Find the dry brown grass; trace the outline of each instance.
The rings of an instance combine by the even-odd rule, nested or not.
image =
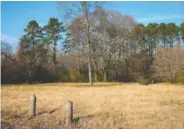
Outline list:
[[[64,115],[64,105],[66,100],[70,100],[74,102],[74,124],[76,127],[87,128],[106,128],[117,129],[121,128],[126,129],[184,129],[184,86],[180,85],[162,84],[155,84],[147,86],[141,86],[136,83],[96,83],[94,87],[88,87],[88,84],[84,83],[58,83],[54,84],[23,85],[6,85],[2,86],[2,121],[10,124],[13,126],[17,125],[22,126],[36,127],[37,126],[45,126],[51,128],[57,127],[63,125]],[[37,117],[29,119],[29,113],[28,113],[30,98],[29,97],[35,93],[38,99],[37,104]],[[48,112],[54,110],[50,113]]]

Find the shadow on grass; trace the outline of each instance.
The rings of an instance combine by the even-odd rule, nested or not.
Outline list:
[[[85,116],[80,116],[73,119],[73,122],[76,123],[80,120],[84,119],[93,118],[95,116],[93,115],[83,115]]]
[[[47,111],[42,111],[37,114],[37,116],[45,114],[51,114],[60,109],[60,107],[56,108],[55,108],[51,110]]]

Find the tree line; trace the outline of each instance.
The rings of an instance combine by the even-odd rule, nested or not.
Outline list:
[[[1,67],[2,73],[2,83],[25,83],[64,82],[91,82],[88,84],[93,85],[93,81],[114,81],[133,82],[143,80],[147,80],[150,82],[161,82],[165,81],[176,82],[178,79],[181,83],[184,79],[184,50],[182,46],[184,45],[184,23],[177,25],[174,23],[150,23],[147,25],[140,24],[132,17],[128,15],[124,15],[119,12],[104,10],[102,2],[86,2],[84,1],[79,3],[70,3],[70,9],[65,12],[67,17],[72,17],[70,23],[65,24],[56,18],[50,18],[47,25],[41,27],[36,20],[30,21],[24,30],[25,34],[19,39],[19,46],[16,53],[12,53],[11,47],[6,43],[2,42],[2,49],[1,53],[2,57],[2,63]]]

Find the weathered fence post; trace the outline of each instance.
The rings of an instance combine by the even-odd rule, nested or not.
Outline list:
[[[30,110],[30,116],[36,116],[36,96],[34,95],[30,97],[30,107],[31,105]]]
[[[73,103],[70,101],[66,101],[66,125],[71,125],[72,124],[73,116]]]

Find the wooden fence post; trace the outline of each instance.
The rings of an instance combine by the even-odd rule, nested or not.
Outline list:
[[[34,95],[30,97],[30,107],[31,105],[30,110],[30,116],[36,116],[36,96]]]
[[[73,103],[71,101],[67,101],[66,104],[66,125],[71,125],[72,124],[73,116]]]

